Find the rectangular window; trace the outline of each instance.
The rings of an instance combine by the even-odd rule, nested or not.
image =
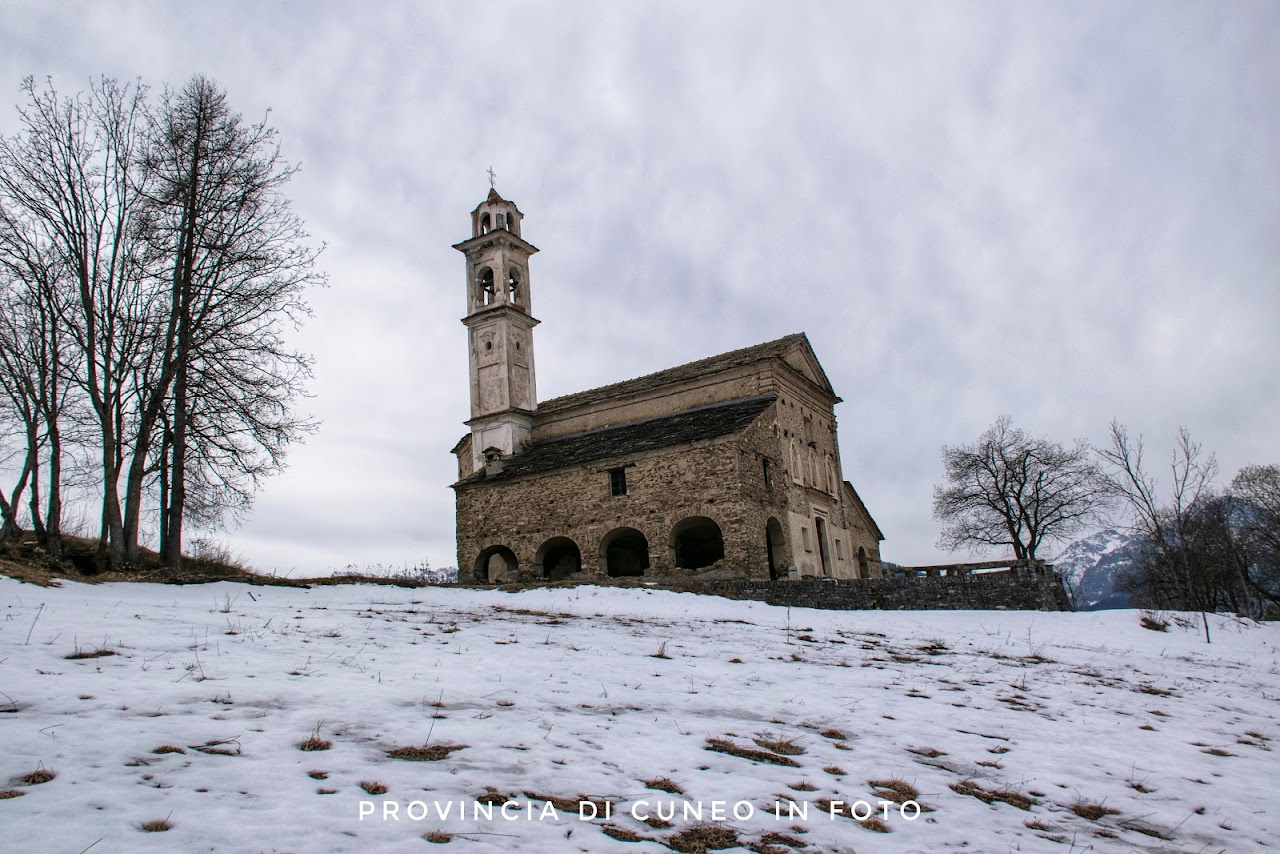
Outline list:
[[[837,560],[844,560],[844,558],[841,540],[837,539],[833,542],[835,542],[835,551]]]
[[[627,494],[626,472],[624,467],[609,470],[611,493],[612,496],[621,496]]]
[[[762,457],[763,477],[764,485],[766,489],[771,488],[770,459]]]
[[[808,527],[802,527],[801,530],[803,546],[806,552],[811,552],[812,550],[810,543],[809,532]]]

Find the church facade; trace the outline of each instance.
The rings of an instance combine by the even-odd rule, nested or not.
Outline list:
[[[467,326],[471,404],[470,430],[454,448],[459,580],[483,583],[611,577],[796,579],[801,577],[880,578],[879,544],[884,538],[853,486],[842,477],[834,407],[839,401],[805,334],[795,334],[630,380],[542,402],[536,396],[530,256],[539,250],[521,237],[523,214],[494,190],[472,213],[472,237],[454,246],[466,256]]]

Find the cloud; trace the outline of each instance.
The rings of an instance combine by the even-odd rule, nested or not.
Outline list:
[[[1186,423],[1231,473],[1244,463],[1280,461],[1276,435],[1280,247],[1277,161],[1280,12],[1270,3],[1074,3],[941,5],[739,3],[729,10],[675,3],[307,4],[178,5],[151,2],[87,7],[7,3],[0,14],[0,82],[49,73],[67,90],[99,72],[177,85],[198,70],[214,76],[248,118],[270,111],[288,156],[304,164],[290,194],[319,241],[331,287],[314,295],[315,316],[296,340],[318,358],[310,408],[325,422],[263,491],[246,525],[228,536],[251,559],[317,569],[349,563],[452,562],[452,448],[468,414],[461,258],[449,245],[467,236],[469,211],[486,193],[486,167],[526,214],[525,235],[543,251],[531,261],[540,395],[546,399],[804,329],[838,390],[844,467],[887,535],[885,557],[904,563],[939,561],[928,503],[942,444],[970,441],[1003,412],[1034,434],[1101,439],[1112,416],[1127,421],[1157,448]],[[13,131],[13,114],[0,110],[0,131]]]

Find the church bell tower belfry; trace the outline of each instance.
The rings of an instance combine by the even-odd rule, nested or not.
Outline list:
[[[487,197],[472,213],[472,237],[453,246],[466,256],[467,296],[467,315],[462,321],[468,330],[471,418],[466,422],[472,431],[473,470],[483,470],[486,464],[517,452],[531,437],[536,395],[532,328],[540,322],[532,316],[528,258],[539,249],[520,237],[522,214],[513,202],[505,200],[492,187]]]

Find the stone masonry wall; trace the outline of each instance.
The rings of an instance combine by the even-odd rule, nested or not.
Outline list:
[[[758,600],[774,605],[839,610],[1029,610],[1068,611],[1072,610],[1060,577],[1054,570],[1016,569],[1010,571],[930,577],[883,578],[862,580],[817,579],[807,578],[789,581],[765,582],[747,580],[695,582],[680,585],[680,589],[734,598]]]
[[[458,566],[463,580],[476,580],[477,557],[493,546],[502,546],[514,552],[518,565],[515,581],[535,581],[543,577],[538,561],[539,548],[553,537],[568,537],[581,550],[581,578],[606,575],[603,546],[607,535],[622,527],[641,531],[648,543],[650,566],[645,575],[681,574],[672,564],[669,547],[673,527],[688,517],[703,516],[717,522],[723,536],[726,564],[742,568],[753,575],[768,578],[763,529],[747,511],[738,477],[740,450],[733,436],[719,441],[673,449],[518,478],[476,482],[457,488]],[[627,495],[613,496],[610,489],[609,468],[626,463]]]

